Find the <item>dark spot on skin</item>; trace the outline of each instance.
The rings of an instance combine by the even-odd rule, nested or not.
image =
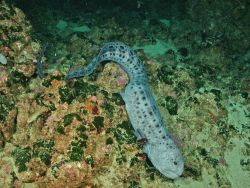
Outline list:
[[[153,119],[153,122],[157,121],[155,120],[157,119]]]
[[[156,127],[160,127],[158,123],[156,126]]]
[[[145,106],[148,106],[147,102],[146,104],[145,102]]]
[[[174,161],[174,165],[177,165],[177,163],[178,162]]]
[[[142,96],[142,100],[145,100],[146,99],[145,95],[143,98]]]
[[[144,115],[144,117],[147,117],[147,115]]]
[[[163,132],[161,131],[160,129],[159,133]]]
[[[153,112],[151,111],[150,110],[149,115],[153,115]]]
[[[163,136],[162,139],[165,139],[167,137]]]

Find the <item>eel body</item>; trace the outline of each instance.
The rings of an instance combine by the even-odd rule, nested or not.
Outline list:
[[[155,168],[159,170],[163,175],[169,178],[174,179],[178,177],[183,173],[184,165],[182,154],[172,138],[164,124],[155,100],[150,90],[143,64],[141,62],[133,50],[123,43],[119,42],[109,42],[111,43],[106,43],[100,51],[98,56],[93,59],[91,63],[84,68],[69,73],[66,78],[69,79],[84,76],[91,74],[97,65],[104,61],[112,61],[120,65],[123,70],[129,75],[129,82],[121,94],[124,101],[127,112],[132,125],[135,131],[137,138],[146,140],[143,146],[145,152]]]

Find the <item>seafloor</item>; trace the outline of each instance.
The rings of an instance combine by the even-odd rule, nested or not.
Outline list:
[[[59,1],[17,0],[7,1],[1,0],[0,5],[0,155],[0,188],[20,187],[31,188],[123,187],[160,188],[191,188],[200,187],[245,188],[250,187],[250,144],[249,139],[250,109],[250,4],[248,0],[213,1],[209,0],[187,0],[123,1],[113,0],[105,1],[71,0]],[[163,177],[142,154],[142,147],[137,143],[122,100],[119,93],[126,85],[128,78],[122,69],[112,63],[107,64],[90,76],[69,81],[63,80],[69,70],[85,66],[96,56],[103,44],[111,41],[122,41],[133,48],[145,66],[151,88],[159,107],[165,123],[181,150],[185,160],[185,170],[180,178],[173,180]],[[37,63],[41,59],[45,77],[41,80],[37,74]],[[43,54],[40,50],[47,44]]]

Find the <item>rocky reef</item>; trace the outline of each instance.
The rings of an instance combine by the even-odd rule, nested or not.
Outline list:
[[[121,187],[135,188],[140,187],[183,187],[249,187],[249,170],[250,81],[249,18],[250,20],[249,4],[246,0],[219,2],[189,0],[185,1],[130,1],[126,4],[115,0],[108,1],[105,5],[94,1],[43,1],[28,1],[2,0],[0,4],[0,52],[7,60],[6,64],[0,64],[0,187]],[[165,123],[182,152],[185,160],[184,174],[176,180],[171,180],[161,175],[142,152],[142,147],[137,141],[127,115],[122,98],[119,93],[129,81],[127,76],[121,68],[111,62],[101,67],[90,76],[75,80],[65,81],[65,76],[69,70],[85,66],[95,57],[103,43],[115,40],[122,41],[133,48],[145,66],[151,88],[158,104]],[[41,60],[45,76],[42,80],[37,76],[36,65],[39,53],[46,42],[48,46]]]

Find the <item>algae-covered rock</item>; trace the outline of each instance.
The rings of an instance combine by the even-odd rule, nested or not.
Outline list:
[[[10,98],[5,95],[1,93],[0,94],[0,113],[1,111],[0,116],[0,121],[5,121],[7,117],[7,116],[11,109],[13,109],[15,105],[14,104],[14,103]]]
[[[60,30],[64,30],[68,25],[68,23],[67,22],[63,20],[59,20],[57,24],[56,23],[56,28]]]
[[[249,6],[245,1],[196,1],[190,0],[167,3],[167,1],[122,1],[118,3],[114,1],[103,2],[89,1],[48,1],[38,3],[34,1],[4,1],[0,1],[0,52],[8,61],[0,61],[0,187],[143,187],[147,188],[154,187],[249,187],[248,133],[249,129],[249,42],[248,38]],[[124,71],[112,63],[108,63],[105,67],[98,67],[93,75],[65,81],[64,77],[68,71],[85,67],[98,53],[102,45],[109,41],[121,41],[132,47],[144,65],[150,83],[150,87],[159,106],[164,123],[183,154],[185,163],[185,170],[181,177],[173,181],[162,176],[153,166],[143,153],[143,146],[138,145],[133,128],[130,123],[120,93],[129,84],[129,79]],[[43,58],[45,75],[44,81],[37,79],[34,63],[37,59],[42,45],[48,41],[49,46]]]

